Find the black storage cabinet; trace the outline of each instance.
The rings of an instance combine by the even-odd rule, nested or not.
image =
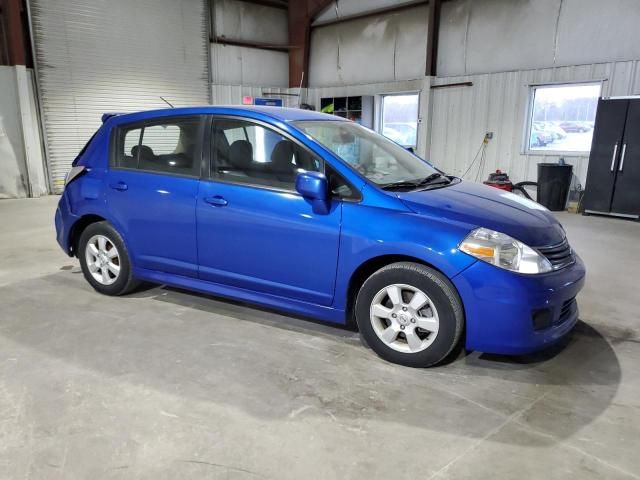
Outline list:
[[[583,203],[584,213],[607,214],[638,219],[640,215],[640,98],[622,98],[618,99],[599,99]]]

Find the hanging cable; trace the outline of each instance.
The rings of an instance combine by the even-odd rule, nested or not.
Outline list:
[[[480,154],[481,164],[484,162],[486,147],[489,142],[491,136],[488,132],[484,137],[480,146],[471,163],[467,169],[461,177],[462,179],[467,175],[474,165],[478,159]]]
[[[486,159],[486,147],[487,143],[483,141],[483,146],[481,155],[476,176],[474,181],[477,182],[480,180],[481,172],[483,171]]]
[[[464,178],[471,169],[475,163],[480,153],[484,146],[484,140],[483,142],[478,150],[471,163],[465,172],[461,176],[461,178]]]

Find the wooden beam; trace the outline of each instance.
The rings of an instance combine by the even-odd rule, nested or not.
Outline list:
[[[437,76],[437,65],[438,43],[440,21],[441,5],[441,0],[429,0],[429,9],[427,31],[426,67],[425,76]]]
[[[218,36],[214,38],[215,43],[225,45],[229,45],[252,48],[266,50],[285,52],[289,52],[289,47],[285,45],[277,45],[258,42],[253,42],[228,38],[223,36]]]
[[[260,5],[283,9],[288,9],[288,2],[281,0],[240,0],[248,3],[252,3]]]
[[[26,65],[27,57],[25,39],[25,27],[23,23],[23,19],[21,9],[21,0],[2,0],[2,16],[4,23],[3,27],[6,42],[7,60],[8,65]]]
[[[289,87],[306,87],[308,84],[309,72],[309,63],[311,24],[313,20],[320,12],[335,0],[295,0],[289,3],[288,16],[289,44],[290,44],[289,57]]]
[[[469,82],[460,82],[447,84],[433,85],[429,88],[432,89],[437,89],[450,88],[468,86],[473,86],[473,82],[467,81]]]

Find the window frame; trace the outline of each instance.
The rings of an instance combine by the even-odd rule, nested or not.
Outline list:
[[[109,157],[109,169],[160,175],[185,178],[195,178],[200,179],[202,176],[204,155],[205,151],[204,147],[204,136],[206,125],[206,115],[198,114],[185,114],[160,117],[119,124],[113,127],[111,146],[111,153]],[[197,136],[198,140],[198,144],[194,156],[193,172],[190,174],[159,170],[153,170],[120,166],[118,163],[119,149],[120,145],[124,145],[123,132],[137,129],[141,129],[138,145],[140,145],[144,135],[144,129],[147,127],[167,124],[191,118],[199,119],[198,132]]]
[[[290,141],[305,151],[314,158],[318,159],[321,165],[320,173],[326,176],[326,167],[328,162],[302,142],[294,137],[289,133],[274,125],[257,119],[235,115],[214,114],[209,116],[205,130],[203,154],[203,167],[201,180],[217,183],[227,184],[247,188],[251,188],[270,191],[280,193],[292,194],[301,197],[300,193],[295,189],[295,185],[290,189],[256,183],[246,183],[222,178],[215,176],[213,166],[217,164],[217,155],[212,143],[214,139],[212,133],[216,121],[235,120],[257,125],[273,131],[279,135]],[[345,197],[332,195],[332,198],[339,201],[356,202],[360,202],[362,198],[361,192],[329,163],[329,166],[353,192],[354,197]]]
[[[406,96],[413,95],[417,96],[418,100],[417,104],[418,108],[416,122],[416,134],[415,145],[405,145],[397,144],[406,149],[413,148],[416,152],[418,147],[420,138],[420,129],[419,127],[421,123],[420,118],[420,113],[421,91],[404,91],[402,92],[393,92],[380,94],[380,112],[378,120],[378,126],[377,133],[384,136],[383,134],[384,126],[384,105],[386,97],[399,96]]]
[[[521,154],[531,156],[549,156],[556,157],[560,156],[567,157],[588,157],[590,154],[590,149],[585,151],[547,150],[538,150],[530,148],[530,139],[533,122],[535,95],[536,90],[540,88],[555,88],[600,85],[600,93],[598,98],[602,98],[604,87],[604,80],[587,80],[585,81],[565,81],[527,84],[527,104],[524,121]]]

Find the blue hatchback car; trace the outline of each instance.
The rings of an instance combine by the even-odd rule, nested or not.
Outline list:
[[[270,107],[225,107],[205,106],[103,116],[103,124],[74,161],[56,213],[57,240],[67,254],[78,257],[86,280],[100,293],[119,296],[132,290],[140,280],[166,284],[239,300],[339,324],[355,322],[368,345],[383,358],[404,365],[422,367],[440,363],[462,341],[466,349],[509,354],[528,353],[551,345],[570,331],[579,317],[575,298],[584,284],[585,266],[571,248],[561,225],[543,206],[514,195],[448,175],[384,137],[353,122],[311,111]]]

